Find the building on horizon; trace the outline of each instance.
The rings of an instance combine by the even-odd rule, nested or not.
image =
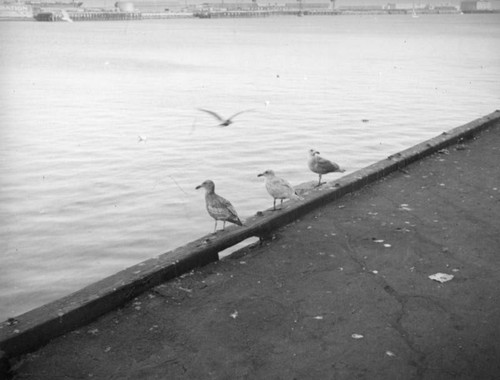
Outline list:
[[[339,5],[337,9],[341,10],[342,11],[381,11],[385,8],[383,7],[385,6],[376,4],[370,5],[361,5],[355,4],[353,5]]]
[[[460,7],[461,11],[466,12],[485,12],[492,11],[493,9],[492,4],[490,1],[482,0],[476,0],[478,1],[472,0],[466,0],[468,1],[463,1],[460,3]]]
[[[392,10],[408,10],[412,9],[421,10],[429,9],[431,6],[427,3],[399,3],[393,2],[395,3],[388,3],[385,8],[385,9]]]
[[[144,0],[142,1],[131,1],[134,5],[134,10],[141,12],[166,12],[173,11],[175,12],[187,9],[189,7],[185,1],[167,0]]]
[[[335,5],[335,0],[303,0],[299,1],[281,0],[257,0],[223,1],[215,1],[199,3],[190,2],[187,0],[171,1],[173,0],[143,0],[139,1],[133,1],[135,9],[141,12],[158,12],[188,10],[221,11],[252,11],[268,9],[285,9],[289,10],[293,9],[312,10],[323,10],[334,9]]]

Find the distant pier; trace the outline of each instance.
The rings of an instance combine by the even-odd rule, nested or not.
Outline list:
[[[70,10],[66,11],[67,17],[59,10],[48,10],[38,13],[33,17],[38,21],[121,21],[154,19],[199,18],[217,19],[224,18],[262,18],[276,16],[326,16],[349,15],[410,15],[413,11],[402,9],[389,9],[356,11],[339,9],[309,9],[287,8],[275,8],[274,7],[261,9],[206,9],[196,10],[192,12],[151,12],[129,11],[110,11],[96,10],[74,11]],[[461,13],[457,10],[435,10],[419,10],[417,14],[456,14]],[[493,12],[483,12],[486,13],[495,13]]]
[[[194,13],[194,17],[201,18],[248,18],[259,17],[282,16],[295,16],[318,15],[337,15],[342,13],[340,11],[324,9],[320,10],[310,10],[288,9],[280,9],[278,10],[272,9],[270,10],[215,10],[199,11]]]
[[[135,20],[142,20],[142,14],[137,12],[103,12],[99,11],[85,12],[68,12],[66,17],[62,12],[52,11],[48,11],[46,12],[40,12],[34,16],[35,20],[48,22],[65,21],[112,21]]]
[[[143,18],[141,13],[137,12],[80,12],[76,13],[72,13],[70,16],[73,21],[113,21],[136,20],[140,20]]]

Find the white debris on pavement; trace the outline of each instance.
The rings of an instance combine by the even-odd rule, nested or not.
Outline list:
[[[438,273],[431,275],[428,277],[432,280],[442,283],[447,282],[454,278],[454,276],[449,274],[441,273]]]

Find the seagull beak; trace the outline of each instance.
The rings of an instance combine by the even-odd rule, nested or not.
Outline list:
[[[265,174],[262,173],[258,174],[257,178],[258,177],[260,177],[264,175]]]
[[[203,185],[199,185],[197,186],[196,186],[195,190],[197,190],[201,188],[202,186]]]

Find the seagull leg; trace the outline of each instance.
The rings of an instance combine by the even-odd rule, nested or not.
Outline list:
[[[217,220],[215,220],[215,225],[213,234],[214,233],[215,234],[217,230]]]
[[[318,183],[316,187],[322,186],[320,185],[322,184],[321,181],[322,176],[320,173],[319,175],[319,179]]]
[[[274,198],[273,201],[273,211],[277,210],[276,209],[276,198]]]
[[[223,230],[222,228],[223,232],[225,229],[225,225],[226,221],[223,221]]]
[[[281,199],[280,205],[280,209],[282,209],[283,199]]]

